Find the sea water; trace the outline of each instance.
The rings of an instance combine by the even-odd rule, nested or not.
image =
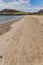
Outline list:
[[[11,15],[7,16],[9,15],[5,16],[0,16],[0,24],[1,24],[13,21],[20,19],[24,17],[24,15],[18,15],[12,16],[14,15],[10,16]]]

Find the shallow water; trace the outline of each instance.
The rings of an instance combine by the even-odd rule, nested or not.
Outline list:
[[[17,20],[25,16],[23,15],[17,15],[15,16],[0,16],[0,24],[1,24],[11,21],[9,22]]]

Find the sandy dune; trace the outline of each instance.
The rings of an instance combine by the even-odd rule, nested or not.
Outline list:
[[[0,65],[43,65],[43,16],[25,16],[25,17],[17,22],[13,23],[11,26],[11,30],[4,34],[0,36],[0,57],[2,56],[2,58],[0,58],[0,63]]]

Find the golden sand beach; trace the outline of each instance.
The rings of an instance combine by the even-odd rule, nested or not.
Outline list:
[[[0,65],[43,65],[43,16],[39,16],[33,15],[35,16],[31,15],[32,16],[28,15],[26,16],[20,20],[16,22],[14,22],[10,25],[8,26],[10,26],[10,30],[5,33],[2,35],[0,35]]]

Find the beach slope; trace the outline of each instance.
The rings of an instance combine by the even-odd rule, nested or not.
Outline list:
[[[43,65],[43,16],[34,16],[36,15],[32,16],[34,15],[30,16],[28,15],[26,16],[20,20],[16,22],[15,22],[9,26],[12,28],[7,32],[4,34],[0,36],[0,65]]]

